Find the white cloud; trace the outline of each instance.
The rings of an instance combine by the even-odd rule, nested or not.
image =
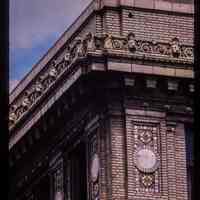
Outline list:
[[[10,0],[10,48],[32,48],[43,42],[53,36],[58,38],[77,17],[88,4],[91,0],[46,0]]]

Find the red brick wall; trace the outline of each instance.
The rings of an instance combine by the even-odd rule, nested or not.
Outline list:
[[[103,27],[106,32],[119,35],[119,34],[126,35],[130,32],[134,32],[136,34],[136,38],[143,39],[161,41],[169,42],[172,38],[177,37],[179,38],[181,43],[187,44],[189,45],[193,44],[193,30],[194,32],[193,25],[194,23],[192,15],[182,14],[176,14],[159,11],[151,11],[143,10],[123,9],[121,10],[107,10],[104,15],[104,20]],[[130,12],[132,14],[132,18],[128,17]]]
[[[137,38],[140,39],[154,40],[158,41],[160,40],[168,42],[171,38],[176,37],[178,37],[182,43],[191,45],[193,42],[193,18],[189,16],[185,16],[169,14],[166,13],[145,11],[145,12],[141,10],[134,10],[134,11],[123,9],[122,14],[123,12],[123,23],[122,21],[123,34],[128,34],[128,32],[133,32],[135,33]],[[131,11],[132,15],[132,18],[129,18],[128,15]]]
[[[120,200],[125,199],[125,156],[124,151],[125,147],[124,142],[124,133],[123,120],[122,116],[118,116],[114,117],[111,117],[110,122],[110,131],[111,137],[110,135],[111,141],[111,170],[112,190],[112,199],[118,199]]]
[[[187,200],[187,189],[186,166],[184,126],[179,123],[167,121],[167,117],[163,111],[163,113],[151,112],[144,113],[144,110],[138,110],[130,109],[127,113],[125,119],[121,113],[115,110],[115,114],[110,116],[107,120],[107,127],[101,130],[105,135],[104,140],[101,140],[102,145],[101,153],[104,157],[102,160],[102,168],[103,178],[101,184],[107,184],[107,191],[105,186],[100,194],[102,199],[129,199],[156,200],[154,199],[165,200]],[[139,124],[143,126],[150,125],[157,127],[156,137],[157,137],[157,149],[160,159],[160,165],[157,174],[157,185],[155,191],[142,191],[137,180],[138,176],[137,170],[134,163],[135,140],[134,129],[134,124]]]
[[[128,179],[128,197],[134,199],[132,198],[145,199],[167,199],[169,195],[168,188],[168,174],[167,170],[168,166],[167,157],[167,149],[166,130],[166,126],[164,114],[163,112],[161,117],[155,116],[158,114],[153,112],[148,114],[141,110],[142,111],[134,110],[130,110],[131,113],[127,113],[126,120],[126,126],[127,138],[126,136],[127,145]],[[140,174],[136,168],[134,162],[134,152],[137,150],[138,146],[136,147],[137,142],[136,141],[136,132],[134,130],[135,124],[139,124],[139,126],[151,126],[156,128],[156,131],[152,137],[156,137],[156,141],[154,145],[155,149],[154,149],[158,154],[160,158],[160,165],[158,169],[155,173],[155,179],[157,183],[153,186],[153,191],[143,191],[140,185],[139,180]]]
[[[104,31],[108,33],[110,33],[114,35],[120,35],[120,15],[118,11],[113,10],[109,10],[105,12],[104,17]]]
[[[186,152],[185,137],[184,124],[182,123],[178,123],[176,128],[175,139],[175,155],[176,175],[176,184],[177,194],[176,199],[179,200],[186,200],[187,198],[187,181],[186,162]]]

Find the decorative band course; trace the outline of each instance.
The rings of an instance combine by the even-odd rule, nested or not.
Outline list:
[[[180,44],[179,38],[174,38],[168,43],[152,41],[140,40],[136,39],[135,34],[131,32],[126,36],[118,36],[106,33],[101,35],[95,35],[89,32],[82,38],[76,40],[70,45],[66,48],[65,53],[63,57],[59,62],[55,59],[50,62],[45,71],[41,72],[32,82],[30,86],[22,92],[20,96],[16,98],[10,106],[9,117],[9,128],[12,129],[25,113],[27,113],[34,104],[41,98],[43,94],[47,92],[50,87],[59,79],[62,74],[72,68],[73,64],[77,61],[87,57],[88,53],[92,54],[97,51],[101,51],[103,53],[108,53],[112,50],[112,56],[115,52],[118,56],[121,52],[123,54],[127,54],[127,56],[133,55],[141,59],[141,56],[146,56],[145,60],[146,59],[159,58],[160,62],[168,60],[168,61],[180,63],[188,63],[193,64],[193,47],[191,46]]]

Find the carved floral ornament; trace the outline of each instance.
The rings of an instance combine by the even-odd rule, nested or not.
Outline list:
[[[64,71],[68,70],[74,61],[78,58],[85,58],[88,52],[93,52],[97,50],[118,50],[123,51],[134,54],[145,54],[163,56],[167,58],[184,59],[193,59],[193,47],[185,45],[181,45],[178,38],[174,38],[168,43],[141,40],[137,40],[135,34],[131,32],[126,36],[119,36],[108,34],[95,35],[89,32],[83,38],[79,38],[73,41],[73,44],[69,45],[66,49],[65,54],[62,59],[58,62],[54,58],[48,65],[46,71],[40,74],[38,78],[34,82],[33,80],[32,86],[25,90],[23,95],[19,99],[10,105],[9,118],[9,128],[13,127],[22,116],[24,114],[30,109],[32,105],[36,103],[38,100],[50,87],[60,76]]]
[[[154,181],[154,175],[152,174],[142,174],[140,178],[141,178],[141,182],[143,185],[143,186],[147,188],[152,186],[152,185]]]
[[[148,144],[152,139],[152,131],[148,129],[140,129],[139,131],[139,135],[138,136],[140,141],[144,143],[144,144]]]
[[[168,42],[170,43],[152,41],[142,40],[137,40],[135,34],[131,32],[126,36],[128,37],[121,36],[117,36],[109,34],[104,34],[100,36],[94,36],[96,49],[104,49],[123,50],[128,51],[134,53],[144,53],[155,54],[169,57],[174,58],[193,58],[193,48],[190,46],[185,45],[181,45],[179,39],[177,38],[172,38],[172,40]]]

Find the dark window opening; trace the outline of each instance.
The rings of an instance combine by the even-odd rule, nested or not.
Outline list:
[[[35,200],[39,200],[50,199],[50,179],[48,175],[47,175],[41,179],[39,183],[36,187],[34,193],[34,198]]]
[[[71,182],[70,185],[71,185],[70,189],[71,197],[72,200],[86,200],[87,198],[87,180],[86,171],[87,173],[86,166],[86,151],[85,144],[81,142],[71,154],[70,159],[71,164],[70,169],[71,167],[70,173],[71,179],[70,177]]]
[[[188,125],[185,126],[186,142],[186,153],[187,169],[187,175],[188,191],[188,196],[189,200],[193,199],[192,198],[192,190],[193,176],[194,164],[193,166],[194,158],[194,153],[193,148],[194,148],[193,144],[194,140],[194,132],[192,126]]]

